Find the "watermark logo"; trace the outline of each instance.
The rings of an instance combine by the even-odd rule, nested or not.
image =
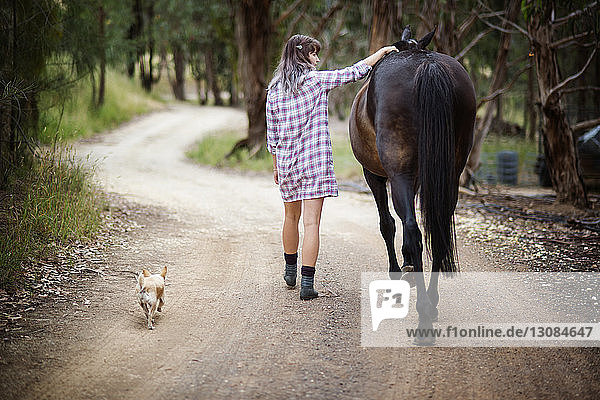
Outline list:
[[[438,283],[439,298],[437,319],[432,325],[420,324],[419,315],[416,309],[417,291],[411,289],[407,281],[391,277],[387,271],[375,272],[362,272],[361,277],[361,347],[411,347],[415,345],[424,345],[442,347],[506,347],[510,346],[539,347],[600,347],[600,274],[596,272],[543,273],[487,272],[464,272],[449,278],[428,273],[423,274],[424,281]]]
[[[403,280],[374,280],[369,283],[369,289],[372,326],[373,331],[377,330],[381,322],[385,319],[401,319],[406,317],[408,313],[410,294],[410,286],[408,282]]]

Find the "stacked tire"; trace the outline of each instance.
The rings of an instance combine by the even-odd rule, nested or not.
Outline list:
[[[518,181],[518,153],[514,151],[501,151],[497,153],[497,174],[498,182],[501,183],[511,185],[516,185]]]

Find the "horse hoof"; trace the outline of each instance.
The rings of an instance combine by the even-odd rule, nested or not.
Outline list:
[[[402,267],[401,271],[402,271],[401,279],[402,279],[406,281],[410,284],[410,287],[415,287],[416,285],[416,280],[414,274],[414,267],[412,266],[407,265]]]

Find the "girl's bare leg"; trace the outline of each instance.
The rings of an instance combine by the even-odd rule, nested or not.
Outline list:
[[[297,201],[293,202],[284,202],[284,220],[282,233],[282,237],[284,252],[288,254],[292,254],[297,253],[299,244],[299,233],[298,226],[302,208],[302,201]]]
[[[304,214],[303,218],[304,232],[304,236],[302,248],[302,265],[315,267],[319,251],[320,240],[319,239],[319,234],[321,215],[324,199],[325,198],[318,198],[316,199],[312,199],[304,200]]]

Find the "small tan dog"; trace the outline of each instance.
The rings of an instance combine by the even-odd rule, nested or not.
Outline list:
[[[144,269],[138,274],[137,291],[137,295],[141,306],[146,316],[148,329],[154,329],[153,322],[153,318],[157,309],[161,313],[161,309],[164,304],[164,295],[165,279],[167,271],[166,265],[162,270],[160,274],[151,274],[148,270]]]

